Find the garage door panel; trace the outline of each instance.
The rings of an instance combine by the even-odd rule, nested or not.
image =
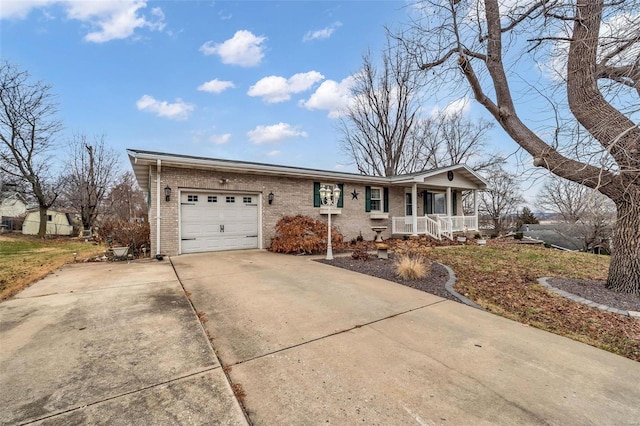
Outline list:
[[[258,208],[256,195],[207,193],[194,193],[182,192],[181,197],[181,253],[258,248]]]

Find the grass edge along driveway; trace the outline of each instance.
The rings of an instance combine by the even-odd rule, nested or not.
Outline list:
[[[40,239],[34,236],[29,236],[16,233],[5,233],[0,235],[0,301],[9,298],[31,284],[41,279],[65,264],[74,262],[74,253],[77,253],[76,260],[81,261],[103,253],[104,247],[78,238],[62,237]]]

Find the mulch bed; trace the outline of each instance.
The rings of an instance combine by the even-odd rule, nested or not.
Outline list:
[[[336,257],[332,260],[320,259],[316,261],[323,263],[365,274],[391,281],[410,287],[433,294],[440,297],[459,302],[459,300],[449,293],[445,288],[445,284],[449,278],[446,268],[435,262],[431,263],[430,273],[424,278],[419,280],[405,280],[395,275],[395,254],[389,252],[389,259],[379,259],[374,256],[370,256],[368,260],[360,260],[354,259],[350,256],[342,256]]]
[[[550,285],[557,288],[592,301],[622,310],[640,311],[640,296],[636,295],[620,293],[607,289],[604,281],[568,279],[564,278],[552,278],[547,280]]]
[[[432,262],[430,274],[420,280],[405,280],[395,275],[394,261],[396,257],[394,253],[389,253],[389,259],[380,259],[371,255],[367,261],[354,259],[349,255],[336,257],[331,262],[324,259],[318,259],[319,262],[373,276],[427,292],[446,299],[461,302],[447,291],[445,285],[449,277],[446,268],[436,262]],[[563,278],[552,278],[547,281],[552,286],[592,301],[622,310],[640,311],[640,296],[620,293],[606,289],[604,281],[571,279]]]

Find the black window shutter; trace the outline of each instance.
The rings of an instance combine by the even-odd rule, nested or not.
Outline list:
[[[456,191],[452,193],[452,207],[453,211],[452,212],[452,216],[457,216],[457,191]]]
[[[385,187],[383,191],[383,199],[384,207],[383,211],[385,212],[389,212],[389,189]]]
[[[319,207],[321,206],[320,189],[320,182],[314,182],[313,185],[314,207]]]
[[[371,187],[369,186],[365,186],[365,212],[370,212],[371,210]]]
[[[433,210],[432,193],[425,191],[424,199],[425,205],[425,210],[426,214],[433,214]]]
[[[337,205],[338,208],[342,208],[343,207],[344,195],[344,185],[342,184],[338,184],[338,186],[340,190],[340,194]]]

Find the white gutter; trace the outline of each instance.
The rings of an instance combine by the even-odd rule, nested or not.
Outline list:
[[[156,255],[160,255],[160,243],[161,239],[160,234],[160,216],[161,218],[160,212],[161,202],[160,198],[161,184],[160,178],[161,174],[161,160],[157,158],[157,171],[156,176],[157,180],[156,197]]]

